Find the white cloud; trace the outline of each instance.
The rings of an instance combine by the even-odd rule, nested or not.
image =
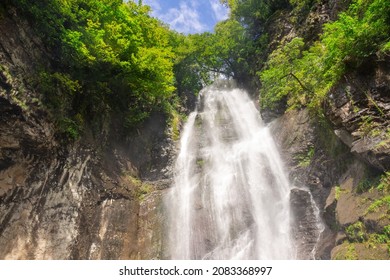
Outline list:
[[[201,23],[199,13],[197,9],[197,2],[195,1],[188,4],[184,2],[180,2],[179,8],[173,8],[169,9],[167,13],[163,14],[159,14],[159,18],[169,24],[171,28],[183,33],[189,33],[202,32],[207,30],[207,26]]]
[[[219,1],[220,0],[209,0],[211,6],[214,13],[214,15],[217,21],[227,20],[226,19],[228,18],[228,9],[222,5]]]

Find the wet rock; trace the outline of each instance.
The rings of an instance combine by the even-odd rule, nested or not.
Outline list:
[[[350,226],[361,221],[369,234],[381,233],[385,226],[389,224],[385,209],[380,209],[375,213],[366,210],[373,202],[383,198],[383,194],[374,189],[368,192],[358,193],[359,186],[367,179],[367,174],[371,174],[372,170],[361,156],[355,156],[351,151],[349,144],[353,145],[348,135],[341,141],[346,128],[340,128],[338,137],[331,125],[318,125],[318,121],[310,116],[305,110],[297,111],[291,110],[270,124],[270,128],[279,147],[285,163],[285,168],[289,172],[290,181],[295,185],[306,187],[310,192],[319,209],[321,218],[324,222],[325,228],[317,244],[317,258],[333,258],[337,255],[331,250],[347,240],[346,230]],[[294,190],[291,194],[291,200],[293,208],[293,215],[297,216],[296,236],[298,249],[298,256],[302,258],[302,253],[307,255],[308,249],[313,242],[310,233],[310,226],[305,224],[309,230],[308,235],[299,232],[299,223],[309,223],[310,212],[307,206],[308,195],[300,191]],[[368,252],[360,256],[367,256]]]
[[[336,216],[337,197],[336,196],[336,189],[337,188],[333,187],[326,201],[326,203],[324,209],[323,216],[324,220],[330,227],[334,229],[337,227]]]
[[[139,237],[138,241],[139,255],[138,255],[140,259],[161,259],[165,257],[163,255],[166,237],[164,235],[164,230],[166,226],[166,219],[163,208],[163,202],[162,200],[163,196],[163,192],[156,191],[147,196],[140,204],[139,219]]]
[[[297,255],[298,259],[314,259],[316,254],[317,244],[321,234],[324,229],[318,217],[318,210],[314,204],[309,190],[294,188],[291,191],[290,198],[293,216],[293,231],[295,242],[297,245]]]

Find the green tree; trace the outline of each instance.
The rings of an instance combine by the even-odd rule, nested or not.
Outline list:
[[[92,122],[101,121],[102,116],[108,116],[114,113],[123,117],[125,126],[133,127],[143,120],[154,110],[161,110],[166,107],[163,103],[172,101],[174,90],[174,75],[173,71],[175,55],[172,50],[170,38],[172,32],[162,23],[149,15],[150,7],[130,1],[124,3],[120,0],[68,0],[64,1],[56,0],[38,0],[33,2],[24,0],[9,0],[11,4],[18,8],[32,23],[37,32],[56,55],[53,62],[54,68],[44,70],[44,75],[40,75],[38,79],[45,78],[45,83],[36,82],[49,101],[48,104],[52,109],[54,115],[60,119],[67,118],[72,119],[81,115]],[[59,81],[57,77],[67,77],[67,83],[77,83],[80,87],[71,95],[63,92],[53,97],[53,90],[47,83]],[[67,104],[66,109],[57,107]]]

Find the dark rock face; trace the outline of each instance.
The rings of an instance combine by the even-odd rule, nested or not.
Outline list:
[[[332,259],[390,259],[386,243],[373,241],[372,237],[376,236],[384,232],[384,228],[390,224],[390,218],[388,214],[388,207],[382,206],[374,211],[370,210],[374,202],[383,199],[384,193],[376,188],[364,192],[358,192],[359,184],[363,181],[368,168],[363,161],[356,159],[340,179],[340,184],[334,187],[327,200],[327,204],[324,211],[335,218],[335,222],[338,230],[335,247],[331,250]]]
[[[370,245],[369,238],[384,231],[384,227],[390,224],[388,212],[385,206],[375,211],[370,211],[369,208],[372,203],[383,198],[383,190],[374,189],[368,192],[358,192],[359,186],[372,171],[366,160],[352,151],[347,145],[348,139],[341,141],[341,137],[333,132],[332,126],[321,124],[310,116],[306,110],[299,111],[289,111],[269,125],[286,164],[286,168],[289,172],[291,182],[298,187],[293,189],[291,193],[291,201],[294,219],[294,232],[297,243],[298,258],[315,258],[319,259],[352,258],[362,259],[366,258],[389,259],[390,257],[385,250],[383,244]],[[324,227],[319,239],[317,233],[315,212],[310,201],[311,194],[316,203],[320,218],[324,222]],[[357,231],[365,238],[357,242],[351,234],[351,227],[358,227]],[[349,254],[353,248],[354,256]]]
[[[298,257],[305,259],[315,258],[316,259],[329,259],[331,250],[334,243],[335,233],[331,232],[330,228],[332,224],[327,220],[331,217],[324,216],[324,207],[332,186],[336,184],[338,179],[342,174],[343,166],[348,160],[348,156],[343,153],[344,149],[344,145],[334,135],[324,132],[324,127],[318,127],[306,109],[299,111],[290,111],[274,121],[270,124],[270,128],[275,140],[278,145],[292,184],[299,188],[293,190],[291,194],[292,207],[295,218],[295,236],[298,243]],[[325,221],[321,234],[318,237],[319,225],[320,221],[314,221],[318,218]],[[319,212],[317,218],[313,216],[315,211],[313,204],[310,197],[314,200]],[[341,151],[336,155],[330,155],[331,151]],[[307,225],[309,230],[304,230]]]
[[[24,122],[17,125],[22,128],[21,135],[15,132],[12,136],[24,141],[17,146],[2,145],[1,153],[4,164],[0,173],[0,218],[1,222],[0,233],[0,258],[5,259],[113,259],[158,258],[161,251],[161,236],[158,235],[162,217],[159,198],[161,194],[153,183],[143,183],[136,179],[138,173],[137,169],[128,159],[128,155],[119,153],[114,147],[111,153],[102,156],[92,149],[81,144],[69,147],[61,148],[52,143],[47,150],[34,151],[31,147],[43,146],[46,139],[42,139]],[[35,143],[23,133],[27,129],[42,142]],[[3,133],[0,142],[10,142]],[[143,188],[147,188],[143,199],[139,193]],[[117,162],[117,166],[107,165],[113,161]],[[10,124],[10,119],[5,123]]]
[[[365,62],[355,71],[350,73],[343,78],[331,92],[326,103],[326,114],[338,131],[336,134],[351,150],[355,154],[377,169],[385,171],[390,169],[390,139],[389,135],[390,119],[390,77],[388,73],[390,73],[389,59],[375,61],[373,57]]]
[[[318,220],[318,219],[315,206],[312,202],[312,198],[309,190],[294,188],[293,187],[290,198],[293,215],[293,232],[295,241],[297,248],[297,255],[298,259],[314,259],[316,251],[318,241],[321,235],[324,228]]]
[[[389,209],[383,206],[375,212],[370,210],[374,203],[378,203],[388,196],[388,190],[377,190],[379,175],[385,176],[390,169],[390,60],[388,56],[379,53],[360,61],[346,57],[346,73],[330,91],[323,105],[325,118],[321,120],[309,114],[306,110],[285,112],[286,104],[283,100],[272,110],[266,109],[262,111],[263,120],[270,123],[271,129],[278,144],[292,183],[299,188],[304,187],[309,189],[320,210],[321,216],[326,226],[316,250],[318,258],[390,258],[382,243],[373,240],[377,234],[384,234],[384,227],[389,225]],[[324,23],[335,20],[340,12],[344,11],[350,6],[351,0],[341,1],[318,1],[309,9],[304,9],[297,13],[284,11],[282,15],[276,13],[270,22],[273,26],[268,28],[270,39],[268,54],[283,42],[298,36],[303,38],[309,43],[317,40]],[[299,225],[310,221],[311,217],[309,211],[305,192],[294,190],[291,194],[292,203],[297,220],[297,239],[305,240],[303,244],[298,244],[298,257],[308,258],[308,249],[314,237],[309,232],[306,237],[299,232]],[[355,227],[359,234],[365,237],[358,240],[349,233]],[[365,182],[371,186],[371,191],[359,190]]]
[[[99,139],[85,137],[74,143],[67,144],[59,139],[55,132],[55,128],[41,105],[39,92],[28,82],[37,65],[49,63],[50,58],[41,42],[35,36],[27,24],[19,19],[13,10],[6,16],[0,17],[0,200],[0,259],[148,259],[159,258],[162,250],[162,224],[164,218],[161,207],[161,196],[164,189],[169,186],[170,168],[174,146],[165,133],[165,119],[160,115],[156,114],[138,131],[138,135],[126,140],[111,131],[110,137]]]

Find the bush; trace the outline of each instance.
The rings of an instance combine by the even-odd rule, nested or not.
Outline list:
[[[356,68],[366,59],[376,54],[387,50],[390,31],[390,0],[373,0],[367,1],[355,0],[346,12],[340,14],[338,19],[334,22],[326,24],[320,40],[312,45],[308,50],[302,38],[295,38],[281,46],[270,55],[265,69],[259,73],[262,84],[262,88],[260,92],[260,100],[263,107],[271,107],[284,97],[288,96],[288,104],[290,108],[306,106],[319,114],[321,113],[321,104],[330,88],[338,81],[345,72]]]

